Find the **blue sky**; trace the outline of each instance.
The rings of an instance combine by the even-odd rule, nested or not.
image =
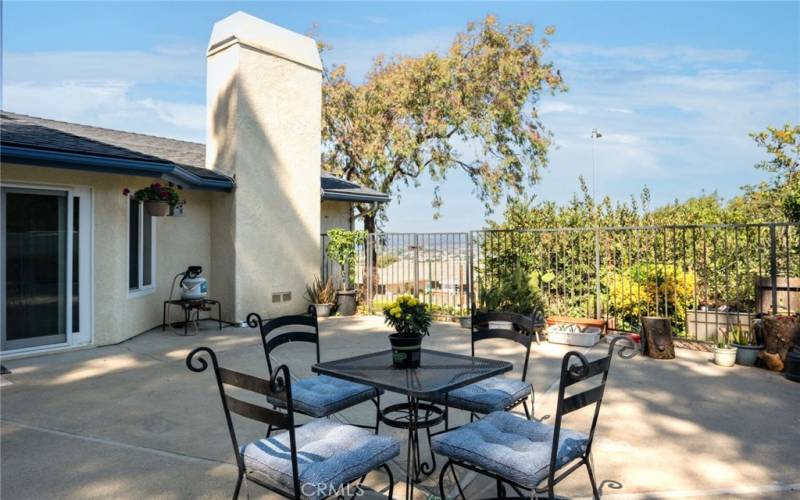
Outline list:
[[[552,24],[558,28],[548,55],[560,69],[570,88],[569,93],[543,97],[538,107],[545,125],[552,130],[556,146],[550,153],[550,165],[533,191],[539,198],[565,202],[577,188],[577,176],[592,177],[591,129],[598,128],[605,136],[595,142],[598,194],[624,200],[649,185],[656,205],[714,190],[729,198],[743,185],[765,178],[752,165],[763,157],[746,133],[787,122],[800,122],[800,2],[767,3],[623,2],[495,3],[325,3],[205,2],[57,3],[4,1],[3,5],[3,110],[202,142],[205,124],[205,47],[213,22],[239,9],[304,34],[311,30],[334,47],[324,58],[328,64],[346,64],[354,80],[362,78],[377,53],[414,55],[447,48],[455,33],[491,12],[502,22],[531,23],[541,29]],[[442,190],[445,202],[440,220],[431,219],[432,185],[403,190],[401,201],[390,204],[387,231],[455,231],[479,228],[485,218],[482,204],[472,196],[469,181],[454,174]]]

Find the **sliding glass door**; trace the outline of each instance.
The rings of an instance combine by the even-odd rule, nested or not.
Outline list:
[[[89,200],[69,190],[2,187],[2,215],[0,219],[0,243],[3,251],[0,260],[0,295],[2,299],[1,350],[5,352],[23,349],[71,343],[76,340],[83,340],[89,324],[81,313],[88,311],[81,303],[89,298],[80,293],[87,290],[88,269],[82,269],[82,252],[88,250],[84,233],[88,228],[84,227],[88,213],[81,205]]]

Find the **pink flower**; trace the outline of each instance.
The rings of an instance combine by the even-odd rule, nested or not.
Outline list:
[[[122,192],[123,196],[128,196],[130,193],[130,189],[128,188],[124,188]]]

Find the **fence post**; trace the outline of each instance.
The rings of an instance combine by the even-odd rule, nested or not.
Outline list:
[[[414,237],[414,290],[415,298],[418,299],[419,297],[419,234],[415,232]]]
[[[367,242],[366,246],[367,254],[366,263],[367,271],[367,293],[368,307],[367,305],[368,314],[373,314],[373,280],[374,266],[373,257],[374,239],[375,233],[367,234]]]
[[[775,223],[770,223],[770,272],[771,294],[772,314],[777,314],[778,305],[777,288],[777,247],[776,228]]]
[[[467,278],[466,276],[467,284],[467,303],[469,310],[469,315],[472,315],[474,299],[473,292],[473,268],[474,264],[473,259],[473,244],[472,231],[467,233]]]
[[[595,284],[596,306],[596,319],[601,319],[602,313],[601,295],[600,270],[600,229],[595,227]]]

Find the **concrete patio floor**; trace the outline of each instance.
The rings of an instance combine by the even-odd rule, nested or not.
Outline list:
[[[1,454],[0,496],[4,499],[181,498],[229,498],[237,472],[212,373],[192,374],[183,363],[191,348],[206,345],[217,351],[222,365],[263,377],[266,370],[257,331],[247,328],[227,328],[220,333],[208,322],[197,336],[181,337],[171,332],[151,331],[120,345],[4,362],[14,373],[4,377],[13,384],[0,388]],[[800,498],[800,385],[773,373],[748,367],[719,368],[710,362],[708,353],[678,349],[676,360],[658,361],[638,356],[630,361],[615,357],[596,435],[593,461],[604,496],[615,498]],[[381,317],[322,319],[321,332],[322,360],[335,359],[388,348]],[[536,390],[535,416],[554,414],[560,359],[569,348],[545,343],[533,347],[528,378]],[[453,324],[438,323],[425,341],[425,347],[469,354],[468,332]],[[314,351],[305,344],[287,345],[276,354],[298,377],[309,376]],[[578,471],[557,487],[557,494],[578,499],[592,494],[585,471]],[[480,347],[478,354],[506,358],[521,367],[521,349],[489,341]],[[365,404],[335,416],[343,421],[368,422],[374,418],[374,406]],[[470,481],[466,492],[471,499],[494,495],[493,483],[478,477]],[[263,436],[263,427],[242,420],[242,438]],[[416,497],[423,499],[436,492],[435,475],[423,483]],[[379,491],[386,486],[384,474],[374,473],[367,483]],[[565,424],[579,430],[588,424],[588,415],[580,415]],[[405,461],[403,454],[392,466],[396,478],[403,478]],[[274,498],[252,484],[249,489],[250,498]],[[604,354],[606,344],[585,351],[590,359]],[[399,396],[387,394],[383,404],[401,400]],[[391,432],[404,439],[403,433],[383,427],[381,433]],[[398,484],[394,498],[402,498],[403,488]],[[474,475],[461,473],[468,482]],[[454,412],[463,421],[466,415]]]

